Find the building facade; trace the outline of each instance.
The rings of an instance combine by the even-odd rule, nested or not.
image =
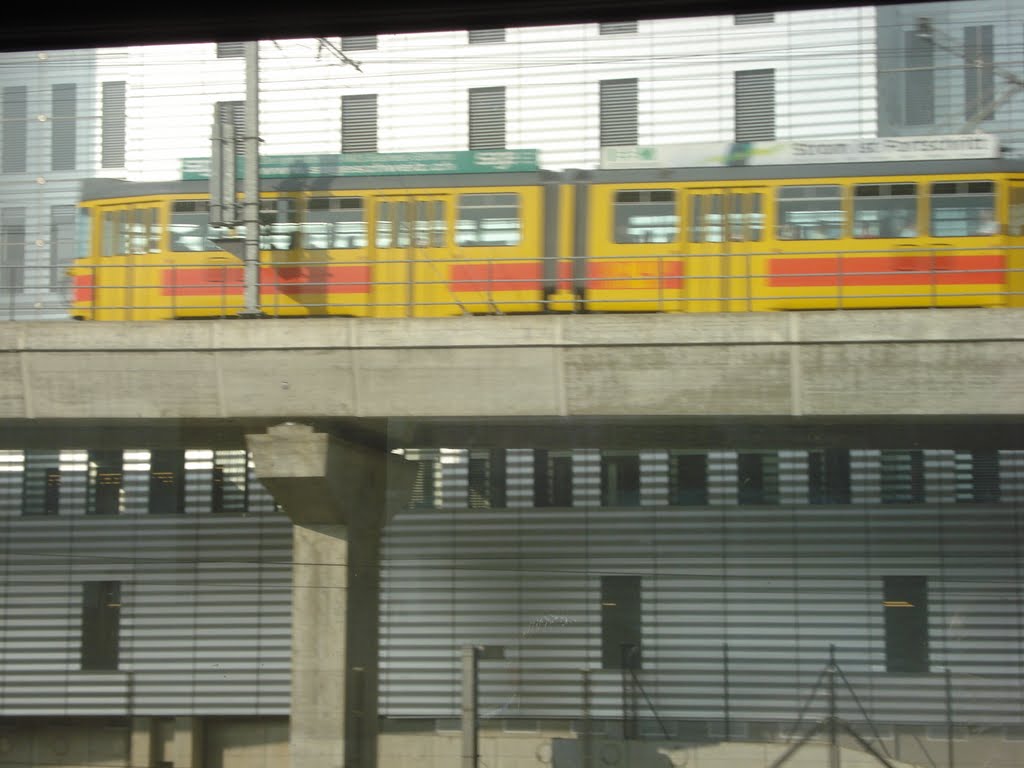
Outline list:
[[[528,28],[260,42],[259,47],[260,151],[263,155],[418,152],[518,148],[538,150],[541,165],[550,169],[597,167],[602,146],[692,142],[874,136],[877,121],[874,76],[875,9],[862,8]],[[44,319],[65,317],[68,292],[67,265],[83,245],[76,212],[82,178],[108,177],[142,181],[180,178],[183,158],[208,158],[214,116],[236,123],[241,137],[246,94],[244,44],[211,43],[3,55],[0,127],[0,312],[9,318]]]
[[[503,659],[481,664],[481,718],[500,733],[647,741],[676,746],[777,741],[828,714],[829,700],[822,676],[833,659],[841,671],[840,714],[864,735],[875,734],[894,758],[925,765],[924,753],[945,755],[951,733],[962,760],[981,755],[990,766],[1016,766],[1024,733],[1024,601],[1021,596],[1024,452],[966,450],[490,450],[404,450],[419,472],[410,502],[384,529],[382,568],[380,683],[381,747],[416,737],[424,745],[459,727],[462,650],[465,645],[501,646]],[[140,718],[171,734],[152,764],[173,763],[174,730],[185,718],[193,738],[211,751],[254,729],[270,734],[260,755],[277,749],[289,708],[291,525],[255,480],[243,451],[6,451],[2,457],[3,588],[0,592],[0,730],[13,750],[30,726],[73,730],[77,721],[108,717],[108,731],[127,744]],[[234,751],[207,758],[206,764],[250,765]]]
[[[969,133],[982,131],[1000,136],[1006,153],[1019,157],[1024,151],[1024,57],[1021,46],[1024,14],[1018,4],[990,0],[881,6],[877,10],[878,38],[878,134],[886,136]]]

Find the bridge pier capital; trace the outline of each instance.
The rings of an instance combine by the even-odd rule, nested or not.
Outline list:
[[[297,768],[373,768],[376,763],[377,734],[380,534],[385,523],[401,501],[409,499],[415,470],[411,463],[382,451],[344,441],[302,424],[285,423],[246,437],[257,475],[294,524],[292,560],[292,667],[290,729],[290,761]]]

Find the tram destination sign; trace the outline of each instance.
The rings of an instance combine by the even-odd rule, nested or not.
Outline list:
[[[284,178],[338,176],[364,176],[535,171],[540,168],[537,149],[514,149],[411,153],[383,153],[284,155],[268,155],[260,157],[260,178]],[[210,158],[184,158],[181,162],[181,176],[183,180],[206,179],[210,177]],[[244,177],[243,158],[237,158],[237,176]]]
[[[703,143],[621,147],[604,147],[601,152],[601,167],[605,169],[789,165],[794,164],[998,158],[1000,154],[998,137],[987,134],[836,139],[825,140]]]

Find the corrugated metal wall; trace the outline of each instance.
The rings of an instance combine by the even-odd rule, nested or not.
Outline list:
[[[453,449],[406,451],[422,468],[414,504],[391,521],[384,535],[381,662],[382,715],[392,718],[451,718],[459,713],[459,654],[467,642],[504,646],[505,661],[483,662],[481,691],[488,716],[534,719],[622,718],[624,707],[642,722],[722,721],[727,707],[733,721],[793,721],[812,692],[834,644],[840,665],[867,712],[881,723],[945,724],[945,669],[950,669],[957,724],[1024,725],[1024,601],[1021,594],[1024,451],[850,451],[850,504],[809,505],[814,473],[807,451],[697,452],[707,473],[706,495],[691,506],[668,506],[682,478],[671,462],[684,453],[652,450],[634,454],[587,449],[543,454],[524,449],[496,453]],[[287,714],[289,703],[291,525],[254,482],[242,452],[190,451],[184,455],[184,513],[148,514],[155,453],[123,451],[118,515],[85,514],[102,482],[96,460],[110,455],[80,451],[4,452],[0,460],[0,715]],[[888,673],[883,580],[898,575],[927,579],[928,675]],[[633,684],[617,669],[602,669],[602,576],[635,577],[640,587],[642,665]],[[83,583],[119,583],[119,659],[114,671],[82,671]],[[572,462],[569,505],[534,507],[539,475],[559,455]],[[638,504],[609,506],[611,463],[638,467]],[[739,504],[754,454],[770,504]],[[582,692],[584,670],[593,686],[587,714]],[[820,713],[826,702],[820,691],[812,712]],[[913,501],[885,503],[912,491]],[[857,720],[848,697],[844,716]]]
[[[620,718],[623,713],[623,672],[601,669],[601,576],[634,575],[642,583],[642,689],[661,720],[722,720],[727,704],[732,718],[754,721],[795,720],[835,647],[838,661],[868,713],[882,723],[945,723],[945,668],[950,669],[958,724],[1020,724],[1024,712],[1021,580],[1022,452],[1002,452],[1000,504],[965,503],[964,453],[928,450],[923,457],[927,502],[881,505],[882,451],[853,451],[852,504],[827,507],[809,505],[806,451],[778,452],[779,505],[737,507],[737,454],[725,451],[708,455],[708,506],[665,508],[669,455],[657,450],[641,454],[641,508],[601,507],[600,451],[574,452],[573,507],[531,509],[526,502],[529,452],[510,452],[508,471],[511,509],[414,508],[396,517],[386,535],[382,653],[383,712],[392,717],[455,717],[459,710],[459,648],[469,643],[505,646],[506,661],[483,662],[481,692],[486,713],[509,718],[583,718],[582,670],[591,671],[591,717]],[[929,675],[886,673],[883,576],[916,575],[928,578]],[[458,484],[460,456],[439,455],[444,479]],[[653,722],[655,714],[635,690],[637,715]],[[827,700],[821,691],[811,712],[822,713]]]
[[[192,451],[186,465],[184,514],[146,515],[149,479],[149,451],[125,452],[120,515],[87,515],[88,462],[84,450],[48,453],[4,452],[0,469],[0,711],[4,715],[156,715],[209,714],[242,715],[287,714],[290,705],[291,524],[250,476],[248,502],[232,510],[229,498],[216,488],[214,461],[245,488],[245,457],[241,451]],[[120,582],[118,663],[116,671],[83,671],[81,661],[84,582]],[[38,465],[59,467],[59,514],[41,514]],[[211,497],[221,493],[225,512],[211,513]],[[22,515],[22,510],[35,505],[40,514]]]

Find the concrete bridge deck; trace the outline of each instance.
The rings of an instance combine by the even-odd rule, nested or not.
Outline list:
[[[0,323],[0,421],[7,426],[3,440],[27,444],[25,430],[39,434],[72,426],[110,431],[146,425],[149,429],[237,436],[286,420],[302,421],[368,441],[442,444],[455,436],[496,444],[544,435],[547,442],[563,440],[568,423],[577,427],[573,441],[590,430],[606,436],[628,432],[637,442],[653,445],[678,437],[680,424],[709,441],[731,424],[761,424],[774,431],[772,444],[796,424],[858,425],[991,423],[993,439],[1024,415],[1024,310],[982,309],[684,315],[579,315],[402,320],[226,320],[150,323]]]

